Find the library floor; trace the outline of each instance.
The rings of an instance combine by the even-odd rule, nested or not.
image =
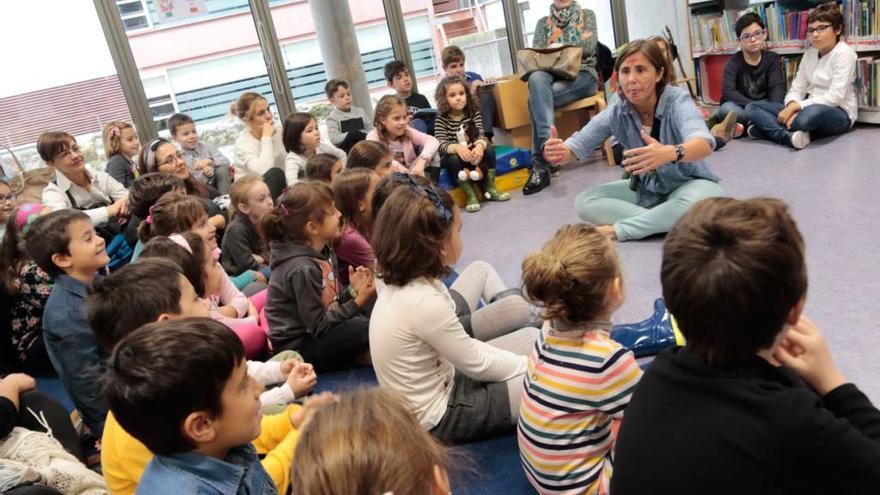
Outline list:
[[[858,126],[845,135],[812,143],[806,150],[795,151],[764,141],[736,140],[709,158],[710,166],[721,179],[726,194],[738,198],[772,195],[789,203],[806,242],[810,288],[805,312],[824,330],[836,361],[846,376],[861,387],[876,404],[880,401],[880,296],[880,199],[876,190],[880,181],[880,126]],[[621,169],[609,167],[595,155],[595,160],[563,170],[549,188],[534,196],[524,197],[517,191],[509,203],[488,204],[478,213],[465,215],[463,227],[464,251],[457,268],[461,269],[471,261],[482,259],[491,262],[510,286],[519,285],[522,259],[549,239],[560,225],[578,221],[573,205],[575,196],[585,188],[620,178]],[[617,244],[624,270],[627,302],[615,316],[615,323],[642,320],[651,313],[653,300],[661,295],[659,275],[663,237]]]

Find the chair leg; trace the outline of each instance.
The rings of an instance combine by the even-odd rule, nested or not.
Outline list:
[[[609,166],[614,168],[616,165],[614,158],[612,143],[612,139],[608,138],[604,143],[602,149],[603,154],[605,157]]]

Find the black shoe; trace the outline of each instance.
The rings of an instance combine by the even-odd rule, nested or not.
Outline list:
[[[542,167],[538,166],[533,166],[528,179],[522,190],[524,195],[531,195],[539,192],[550,185],[550,173]]]
[[[552,164],[549,164],[549,169],[550,175],[554,177],[558,177],[560,174],[561,166],[554,164],[550,163]]]

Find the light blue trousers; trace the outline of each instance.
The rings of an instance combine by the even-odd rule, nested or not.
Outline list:
[[[655,234],[668,232],[685,212],[695,203],[706,198],[721,196],[724,192],[718,183],[703,179],[694,179],[684,184],[670,194],[665,201],[651,208],[645,208],[637,205],[637,193],[629,189],[629,180],[624,180],[607,183],[584,191],[575,200],[576,211],[580,218],[595,225],[613,225],[618,240],[622,241],[640,239]]]

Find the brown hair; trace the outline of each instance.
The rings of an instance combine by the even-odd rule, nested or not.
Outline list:
[[[397,392],[373,388],[358,390],[341,395],[339,400],[320,408],[302,432],[297,446],[296,457],[291,476],[293,492],[312,495],[365,494],[423,495],[431,492],[435,484],[434,471],[436,466],[448,473],[453,462],[446,448],[420,426],[406,399]]]
[[[395,95],[384,95],[378,102],[375,110],[374,121],[374,126],[379,136],[382,141],[389,141],[390,139],[384,126],[380,121],[388,116],[395,108],[400,107],[408,108],[407,107],[405,100]]]
[[[229,210],[230,216],[233,216],[238,213],[238,204],[243,203],[247,203],[247,196],[252,188],[259,183],[264,182],[260,176],[247,175],[236,180],[229,188],[230,203]]]
[[[333,209],[333,194],[331,188],[325,183],[314,181],[297,182],[277,199],[277,206],[264,214],[260,222],[260,231],[266,247],[273,241],[290,241],[302,243],[308,240],[303,228],[311,221],[319,221]]]
[[[346,81],[339,79],[330,79],[325,85],[325,93],[328,99],[332,98],[335,94],[339,87],[342,87],[349,90],[349,86]]]
[[[403,286],[420,277],[439,278],[449,272],[442,258],[441,251],[450,236],[453,223],[452,214],[455,206],[449,194],[432,186],[420,187],[414,184],[410,187],[398,187],[387,199],[376,217],[370,243],[373,247],[377,262],[379,276],[389,285]]]
[[[249,121],[252,116],[253,108],[256,102],[261,101],[266,101],[266,98],[259,94],[254,92],[245,92],[239,96],[237,100],[230,105],[230,113],[246,123]]]
[[[346,169],[351,169],[363,167],[373,170],[378,166],[382,159],[390,155],[390,150],[385,144],[375,141],[364,140],[357,143],[353,146],[349,152],[346,164]]]
[[[377,174],[368,168],[344,169],[337,177],[332,187],[337,208],[341,213],[341,223],[349,225],[365,236],[369,236],[372,220],[369,215],[365,215],[360,212],[358,202],[364,201],[369,188],[371,178]]]
[[[175,175],[156,172],[151,173],[143,174],[134,181],[130,189],[128,204],[132,214],[143,220],[149,214],[149,210],[163,195],[176,189],[182,191],[186,190],[184,181]]]
[[[156,236],[146,243],[138,259],[138,263],[148,258],[157,258],[169,260],[177,265],[180,269],[182,274],[189,280],[197,295],[203,298],[205,290],[204,276],[205,242],[197,233],[189,231],[180,234],[189,246],[189,250],[165,236]],[[149,292],[152,298],[156,296],[153,292]]]
[[[806,294],[807,282],[803,240],[785,204],[779,200],[767,198],[740,200],[729,198],[712,198],[698,202],[679,221],[668,235],[664,244],[661,277],[664,299],[688,342],[688,348],[708,364],[719,365],[744,358],[771,346],[783,327],[792,310]]]
[[[830,23],[835,31],[843,28],[843,17],[840,11],[840,8],[836,2],[827,2],[818,6],[809,13],[807,20],[807,24],[813,23],[818,21],[822,21]],[[843,31],[837,35],[838,41]]]
[[[312,180],[316,180],[330,183],[332,178],[332,170],[335,165],[340,159],[335,155],[327,153],[319,153],[307,161],[305,168],[305,178]]]
[[[414,176],[406,173],[394,172],[381,178],[377,184],[373,194],[371,209],[373,224],[385,202],[398,187],[413,187],[413,182],[418,187],[429,187],[432,183],[428,178],[421,176]]]
[[[470,90],[470,86],[464,78],[460,76],[446,76],[438,84],[435,91],[435,98],[439,115],[444,116],[449,116],[452,112],[447,99],[447,92],[450,87],[456,84],[462,85],[466,98],[466,104],[463,112],[465,115],[472,116],[477,112],[477,103],[473,95]]]
[[[656,42],[651,40],[638,39],[630,42],[618,57],[614,69],[619,74],[621,66],[626,59],[637,53],[643,54],[659,74],[662,70],[662,76],[655,89],[657,95],[661,94],[666,85],[674,82],[675,72],[670,60],[663,56],[663,51]]]
[[[37,266],[53,278],[65,273],[52,259],[53,255],[58,254],[70,255],[69,246],[72,240],[69,226],[76,222],[87,222],[91,226],[91,220],[82,210],[64,209],[54,211],[45,215],[40,216],[30,227],[25,236],[25,244],[27,253]]]
[[[462,49],[455,45],[450,45],[442,50],[441,55],[441,62],[444,69],[450,64],[456,62],[465,63],[465,55]]]
[[[62,152],[67,150],[73,145],[77,143],[75,139],[70,133],[59,131],[51,131],[40,134],[37,141],[37,149],[38,153],[45,163],[51,162]]]
[[[285,149],[289,153],[295,153],[300,154],[304,152],[304,148],[301,140],[302,134],[311,121],[317,122],[314,116],[308,113],[300,112],[295,112],[288,116],[283,124],[282,133],[282,139]]]
[[[528,255],[522,265],[522,280],[526,292],[533,303],[544,308],[544,317],[571,323],[594,321],[606,312],[608,291],[616,279],[620,279],[620,264],[617,254],[610,241],[593,227],[585,224],[575,224],[562,226],[554,236],[541,250]]]
[[[114,121],[105,125],[103,129],[102,136],[106,158],[109,159],[114,156],[121,153],[122,141],[122,132],[126,129],[134,129],[133,125],[129,123],[120,121]]]
[[[189,231],[203,219],[207,217],[207,212],[203,203],[197,198],[174,192],[169,192],[162,196],[149,210],[149,217],[138,227],[138,236],[142,243],[146,243],[153,237],[158,235],[167,236],[177,233],[183,233]]]

